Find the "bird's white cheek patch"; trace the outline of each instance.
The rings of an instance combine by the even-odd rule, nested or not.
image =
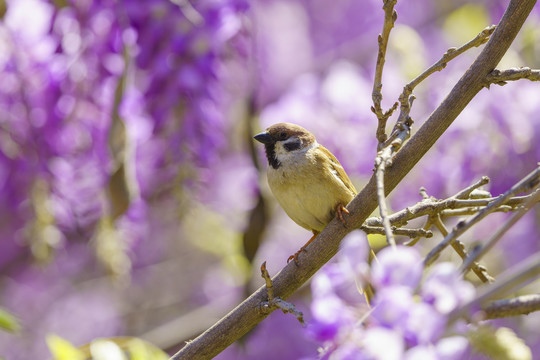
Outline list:
[[[275,146],[275,151],[276,157],[281,164],[286,164],[291,163],[295,161],[294,159],[300,155],[304,150],[302,149],[290,151],[288,151],[284,148],[284,144],[280,142],[278,142]]]
[[[319,146],[320,145],[316,142],[305,147],[290,151],[286,149],[284,145],[288,142],[277,142],[275,146],[275,151],[277,159],[282,163],[289,161],[292,162],[303,160],[304,159],[299,159],[305,157],[306,153],[311,150]],[[291,143],[295,141],[291,140]]]

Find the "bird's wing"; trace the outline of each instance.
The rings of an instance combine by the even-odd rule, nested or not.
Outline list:
[[[330,165],[334,171],[338,174],[338,176],[346,187],[348,189],[355,195],[358,194],[354,186],[346,173],[344,169],[336,157],[327,149],[323,146],[319,144],[319,148],[330,160]]]

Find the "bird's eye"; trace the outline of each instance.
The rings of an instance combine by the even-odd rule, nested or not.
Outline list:
[[[287,133],[285,132],[281,132],[279,135],[280,139],[286,139],[287,137]]]

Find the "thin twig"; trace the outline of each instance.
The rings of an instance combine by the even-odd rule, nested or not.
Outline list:
[[[376,115],[378,119],[378,125],[376,133],[376,137],[379,143],[379,150],[386,139],[386,123],[388,118],[397,107],[397,102],[392,108],[384,113],[381,107],[382,97],[382,76],[385,60],[386,50],[391,29],[392,29],[397,18],[397,12],[393,9],[398,0],[384,0],[383,11],[384,9],[385,14],[382,33],[378,37],[378,53],[375,72],[373,89],[372,94],[373,106],[371,109]]]
[[[430,265],[449,244],[455,239],[461,235],[467,230],[491,213],[499,206],[507,202],[507,200],[515,194],[527,191],[536,187],[540,181],[540,166],[533,171],[510,189],[475,215],[464,221],[460,221],[446,237],[436,246],[428,254],[424,260],[425,265]]]
[[[465,216],[474,215],[480,211],[481,207],[466,207],[468,208],[456,209],[450,209],[441,211],[440,215],[442,219],[449,217],[458,217]],[[493,212],[501,212],[506,213],[517,210],[516,208],[511,206],[506,205],[502,205],[493,210]]]
[[[412,124],[412,118],[411,121],[401,124],[400,131],[391,143],[385,145],[383,149],[379,151],[375,160],[375,174],[377,189],[377,196],[382,222],[386,235],[388,244],[395,249],[396,246],[395,239],[392,233],[392,229],[388,217],[388,212],[386,203],[384,179],[386,168],[391,166],[393,157],[399,150],[403,144],[410,136],[410,128]]]
[[[518,80],[525,79],[532,81],[540,81],[540,70],[532,69],[528,67],[522,67],[520,68],[513,68],[505,70],[500,70],[496,69],[491,72],[487,76],[485,80],[485,86],[489,88],[490,84],[502,85],[500,86],[506,85],[508,81],[514,81]]]
[[[452,197],[454,198],[459,199],[468,199],[473,191],[478,189],[483,186],[489,184],[490,180],[488,176],[483,176],[480,180],[468,187],[460,191]]]
[[[406,85],[400,97],[400,100],[406,101],[416,86],[432,74],[445,68],[448,62],[470,49],[474,47],[477,47],[487,42],[497,26],[491,25],[482,30],[475,38],[458,48],[449,48],[441,58],[434,64],[413,80]]]
[[[480,249],[473,254],[471,253],[467,258],[462,265],[461,269],[462,273],[466,273],[470,267],[474,264],[474,262],[487,253],[504,235],[515,223],[531,209],[536,202],[540,201],[540,190],[537,188],[530,199],[526,202],[522,208],[511,216],[484,245],[480,247]]]
[[[481,180],[466,188],[459,192],[450,198],[455,199],[457,198],[465,200],[467,197],[472,196],[473,192],[478,191],[478,188],[488,183],[490,179],[485,175]],[[475,262],[472,265],[472,270],[483,283],[495,281],[487,272],[487,269],[479,264]],[[449,233],[440,216],[440,212],[430,215],[428,219],[430,224],[431,224],[438,228],[443,237],[446,237]],[[456,238],[451,245],[458,255],[464,260],[467,256],[464,244]],[[429,196],[425,188],[421,187],[420,193],[424,200],[424,201],[435,200],[434,198]]]
[[[540,309],[540,294],[532,294],[528,295],[525,295],[514,298],[493,301],[489,303],[482,309],[485,314],[485,319],[492,319],[499,318],[522,315],[526,315],[532,312],[539,311]]]
[[[419,194],[421,195],[424,200],[429,200],[430,198],[431,197],[427,194],[427,190],[423,187],[422,186],[419,190]]]
[[[490,283],[494,281],[494,278],[489,275],[486,268],[476,262],[471,263],[471,268],[481,281],[485,283]],[[457,239],[452,242],[453,248],[460,257],[464,260],[468,257],[463,243]],[[440,216],[433,216],[433,223],[439,230],[444,237],[448,236],[448,231],[446,227],[440,218]]]
[[[479,207],[488,206],[500,198],[498,197],[494,197],[478,199],[455,199],[453,197],[448,200],[446,209],[454,209],[470,207]],[[523,196],[515,196],[511,198],[503,205],[501,207],[507,206],[513,208],[517,206],[522,205],[530,199],[531,194]]]
[[[527,281],[540,275],[540,253],[535,253],[498,277],[497,282],[486,286],[479,291],[476,297],[452,312],[449,316],[451,321],[455,320],[460,317],[470,317],[472,312],[479,308],[488,301],[495,298],[504,296],[513,291],[519,287],[523,287]]]
[[[499,199],[499,197],[488,198],[484,199],[457,199],[451,197],[444,200],[440,200],[431,198],[425,199],[412,206],[391,214],[388,218],[392,226],[401,226],[406,225],[408,221],[427,215],[439,214],[440,212],[441,217],[447,216],[466,215],[475,215],[483,208],[491,204]],[[492,212],[499,211],[508,212],[513,211],[531,198],[531,194],[526,196],[518,196],[510,198],[505,205],[496,207]],[[376,217],[372,217],[367,219],[363,225],[377,227],[383,226],[381,218]]]
[[[383,228],[384,228],[388,244],[395,249],[396,245],[395,239],[393,235],[392,230],[388,216],[388,212],[384,190],[384,173],[386,166],[386,161],[382,160],[382,157],[377,157],[378,163],[376,166],[376,171],[375,175],[377,180],[377,194],[380,213],[382,221]],[[386,148],[387,151],[390,151],[390,148]]]
[[[266,261],[260,266],[261,271],[261,275],[265,281],[266,289],[268,297],[268,303],[272,302],[274,298],[273,291],[273,284],[269,274],[266,268]]]
[[[419,190],[419,194],[422,196],[423,200],[427,201],[431,199],[426,190],[423,186]],[[413,238],[409,241],[405,243],[404,244],[404,245],[412,247],[413,246],[423,237],[420,236],[416,236],[418,237]],[[423,230],[427,231],[431,228],[432,224],[432,216],[428,216],[428,218],[425,223],[423,227]]]
[[[395,126],[391,133],[390,137],[387,141],[392,141],[394,136],[398,133],[402,123],[408,122],[411,107],[415,98],[412,94],[414,88],[432,74],[445,68],[448,62],[470,49],[481,45],[488,41],[497,26],[493,25],[483,30],[473,39],[459,48],[452,48],[448,49],[442,58],[405,86],[401,94],[398,99],[400,106],[400,113]]]
[[[424,226],[423,225],[423,230],[428,231],[432,226],[432,216],[428,216],[428,217]],[[420,236],[418,236],[403,244],[409,246],[414,246],[422,237]]]
[[[453,216],[457,216],[474,215],[483,207],[496,200],[498,198],[482,197],[483,198],[471,199],[464,199],[456,202],[452,202],[448,208],[441,211],[440,214],[442,218]],[[509,199],[504,206],[503,204],[492,211],[494,212],[508,212],[515,211],[517,207],[521,206],[529,200],[532,196],[532,194],[524,196],[516,196]],[[475,195],[476,189],[471,193],[471,197]]]
[[[296,309],[294,304],[287,302],[283,300],[278,297],[274,297],[273,283],[268,272],[266,268],[266,260],[261,266],[261,275],[265,280],[268,301],[262,302],[259,306],[259,311],[264,314],[268,314],[277,309],[281,309],[285,313],[289,313],[293,314],[302,325],[305,325],[303,313]]]
[[[416,229],[400,228],[392,227],[392,231],[395,235],[399,235],[406,236],[412,238],[419,238],[423,237],[426,238],[430,238],[434,235],[431,231],[421,228]],[[363,226],[359,229],[368,234],[376,234],[385,235],[385,229],[382,227]]]

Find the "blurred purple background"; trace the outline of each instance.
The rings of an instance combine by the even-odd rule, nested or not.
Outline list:
[[[262,284],[257,268],[265,260],[272,275],[283,268],[286,258],[308,239],[310,234],[292,222],[276,204],[267,186],[263,148],[252,143],[251,136],[274,122],[291,121],[309,129],[342,163],[358,189],[371,177],[376,148],[376,119],[370,110],[373,71],[383,16],[382,1],[262,0],[152,0],[141,2],[133,0],[6,0],[0,28],[0,305],[20,318],[22,329],[17,335],[0,332],[0,355],[12,360],[49,357],[44,337],[54,332],[79,346],[97,337],[124,335],[141,337],[172,353],[208,327]],[[540,157],[540,89],[536,83],[520,81],[482,91],[389,198],[394,211],[421,200],[417,190],[423,185],[431,196],[446,197],[488,174],[492,195],[499,195],[534,168]],[[383,107],[394,103],[405,84],[437,60],[449,47],[463,45],[486,26],[498,22],[508,1],[437,1],[417,0],[397,2],[398,21],[392,32],[383,79]],[[319,344],[308,336],[292,316],[275,312],[242,342],[227,349],[218,359],[296,359],[316,356]],[[483,261],[494,276],[540,249],[538,209],[521,220]],[[411,115],[417,129],[444,97],[481,50],[474,48],[419,85]],[[538,4],[499,67],[540,67],[540,8]],[[532,349],[540,350],[538,315],[496,321],[515,330]],[[467,243],[484,240],[507,215],[495,213],[461,240]],[[310,289],[305,285],[292,299],[309,319]],[[243,239],[263,240],[252,262],[244,255]],[[441,236],[423,240],[416,246],[423,255]],[[442,257],[458,262],[457,255],[447,250]],[[523,293],[539,292],[539,284],[532,284]]]

